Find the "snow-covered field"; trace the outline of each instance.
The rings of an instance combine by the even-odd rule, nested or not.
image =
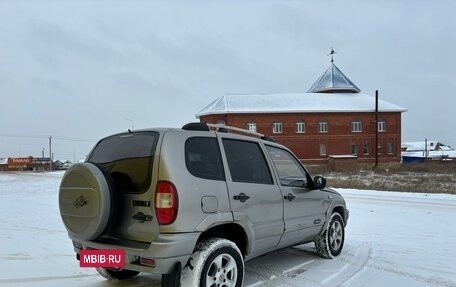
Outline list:
[[[341,256],[333,260],[326,260],[316,256],[312,243],[275,252],[252,261],[246,264],[245,286],[436,286],[456,286],[456,195],[400,193],[373,191],[351,190],[340,190],[346,199],[350,214],[347,230],[345,246]],[[0,173],[0,286],[15,286],[116,287],[129,286],[133,287],[160,286],[160,280],[158,276],[143,275],[128,281],[118,282],[106,282],[92,269],[81,269],[75,258],[71,243],[61,222],[58,210],[58,188],[63,172],[49,173]]]

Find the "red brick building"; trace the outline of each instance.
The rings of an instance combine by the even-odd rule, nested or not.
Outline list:
[[[35,158],[30,156],[28,157],[18,157],[0,158],[0,171],[44,171],[50,169],[50,158]]]
[[[219,98],[195,115],[201,122],[218,123],[247,129],[261,133],[271,137],[290,148],[302,160],[308,162],[326,162],[330,156],[356,156],[359,162],[374,162],[376,147],[376,127],[378,131],[378,161],[383,162],[399,162],[401,157],[401,115],[406,109],[379,99],[378,123],[374,122],[376,118],[375,107],[375,97],[365,94],[338,69],[334,62],[306,93],[282,94],[228,94]]]

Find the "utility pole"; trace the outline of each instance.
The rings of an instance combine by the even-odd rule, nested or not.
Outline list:
[[[428,141],[426,137],[425,139],[425,152],[424,157],[426,162],[428,159]]]
[[[49,136],[49,153],[50,163],[49,170],[52,171],[52,161],[53,163],[52,158],[52,136]]]
[[[378,90],[376,90],[375,93],[375,163],[374,167],[375,169],[378,165],[378,153],[379,149],[378,132]]]

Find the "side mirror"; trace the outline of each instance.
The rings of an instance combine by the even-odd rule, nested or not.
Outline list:
[[[315,189],[324,189],[326,186],[326,178],[325,178],[321,176],[315,176],[314,181],[314,185]]]

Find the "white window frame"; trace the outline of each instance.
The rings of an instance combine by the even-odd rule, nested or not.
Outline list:
[[[379,132],[386,132],[387,130],[387,126],[386,121],[382,120],[383,121],[378,121],[377,125],[378,131]]]
[[[328,122],[326,121],[320,121],[318,122],[318,126],[317,128],[319,133],[328,133]]]
[[[282,123],[280,122],[274,122],[273,125],[273,130],[272,130],[274,134],[281,134],[282,132]]]
[[[360,121],[354,121],[352,122],[351,123],[351,131],[357,133],[362,132],[362,122]]]
[[[257,128],[256,123],[252,122],[248,122],[250,123],[247,123],[247,130],[248,130],[252,132],[257,132]]]
[[[321,143],[320,146],[320,156],[326,156],[327,154],[326,145],[325,143]]]
[[[296,133],[305,133],[305,123],[303,122],[296,122],[295,127],[295,129]]]

